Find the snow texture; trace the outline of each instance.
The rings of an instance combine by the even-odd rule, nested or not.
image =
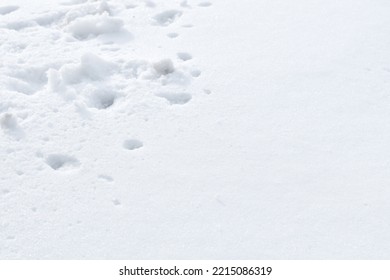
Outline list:
[[[1,0],[0,8],[0,259],[390,259],[390,187],[390,126],[390,2],[377,0],[298,0],[294,1],[216,0]]]

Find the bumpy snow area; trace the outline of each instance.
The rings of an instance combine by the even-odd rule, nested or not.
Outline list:
[[[0,259],[7,259],[119,259],[235,259],[390,258],[390,2],[382,0],[241,0],[101,0],[1,0],[0,5]]]

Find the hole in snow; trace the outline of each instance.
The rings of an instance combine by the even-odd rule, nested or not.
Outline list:
[[[175,38],[179,36],[179,34],[178,33],[172,32],[173,33],[169,33],[166,35],[170,38]]]
[[[143,147],[143,143],[140,141],[136,139],[128,139],[123,142],[123,148],[127,149],[128,150],[133,150],[138,149],[142,147]]]
[[[186,52],[181,52],[177,53],[178,58],[179,58],[184,61],[191,60],[192,58],[191,54],[190,54]]]
[[[80,163],[76,158],[71,156],[60,154],[51,154],[46,158],[46,162],[51,168],[55,170],[64,169],[70,169],[78,167]]]
[[[155,22],[155,24],[162,26],[166,26],[169,25],[175,21],[176,19],[182,15],[182,12],[177,10],[168,10],[154,16],[153,18]]]
[[[94,108],[101,110],[102,109],[106,109],[112,106],[117,98],[117,94],[116,94],[112,92],[102,90],[100,91],[101,90],[93,92],[89,98],[89,105]]]

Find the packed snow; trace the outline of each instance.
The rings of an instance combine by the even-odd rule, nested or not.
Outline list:
[[[390,255],[390,125],[390,2],[382,0],[299,0],[295,1],[263,0],[39,0],[1,0],[0,9],[0,259],[388,259]]]

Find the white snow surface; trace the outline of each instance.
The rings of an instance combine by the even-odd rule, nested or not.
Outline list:
[[[389,259],[390,252],[390,1],[380,0],[186,0],[0,0],[0,259]]]

